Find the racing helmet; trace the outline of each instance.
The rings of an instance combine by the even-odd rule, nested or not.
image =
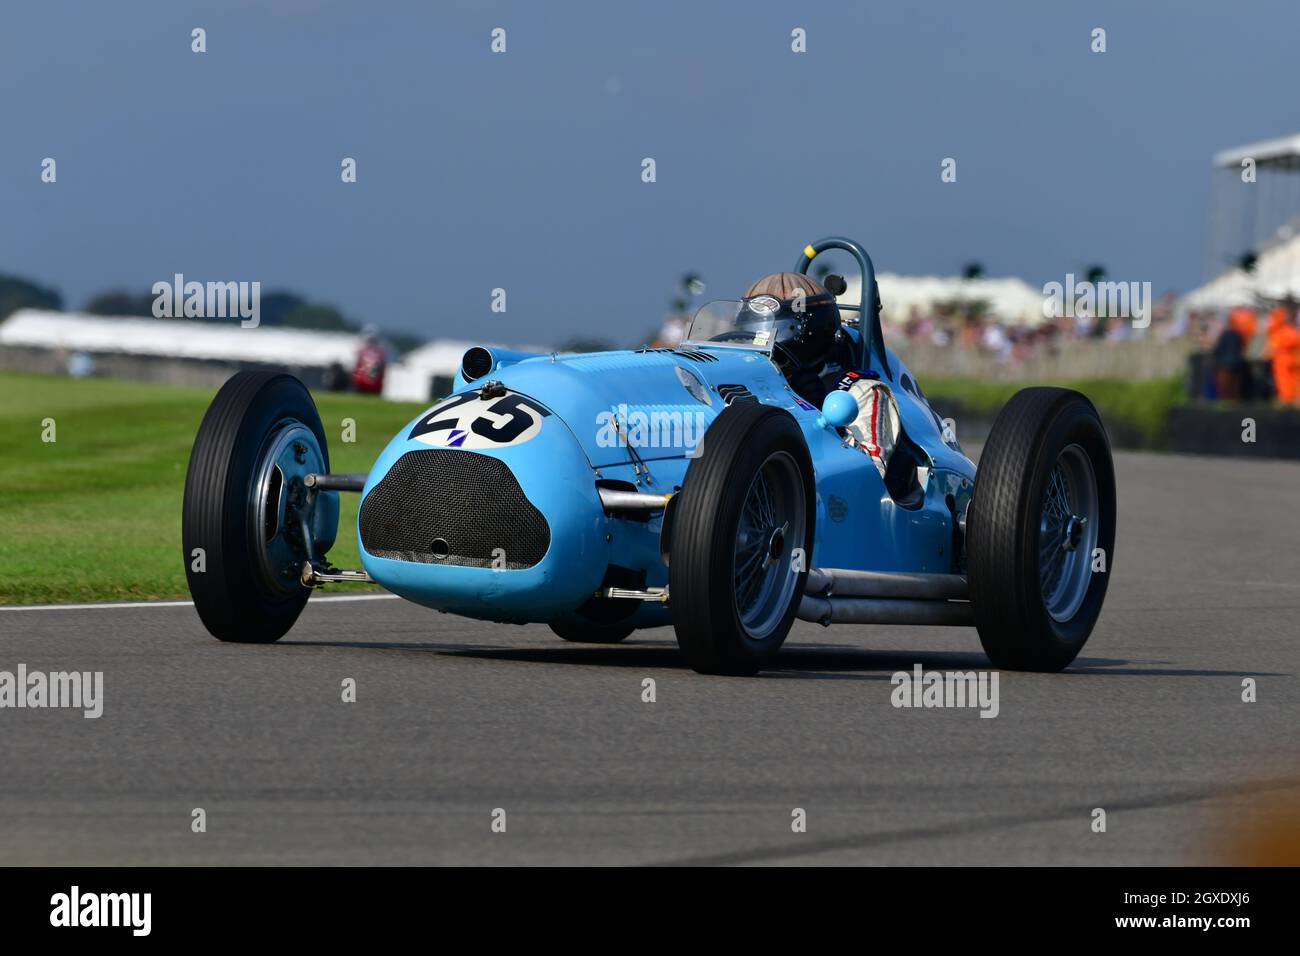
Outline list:
[[[743,296],[738,323],[742,328],[749,324],[766,326],[774,330],[774,351],[796,366],[817,369],[824,363],[836,347],[840,324],[839,310],[834,296],[821,283],[801,273],[784,272],[767,275],[753,283]]]

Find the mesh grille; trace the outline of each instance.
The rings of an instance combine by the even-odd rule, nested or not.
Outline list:
[[[360,534],[366,551],[377,557],[414,562],[479,567],[493,567],[494,548],[504,550],[504,561],[496,566],[519,570],[537,565],[551,544],[549,526],[542,513],[528,500],[508,467],[498,459],[468,451],[430,449],[409,452],[398,459],[381,482],[364,498],[359,517]]]

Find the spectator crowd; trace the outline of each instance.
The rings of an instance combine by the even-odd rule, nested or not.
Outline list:
[[[1297,323],[1297,301],[1293,298],[1288,298],[1265,310],[1243,307],[1232,308],[1224,318],[1214,313],[1196,315],[1196,334],[1206,358],[1205,373],[1201,376],[1199,397],[1224,400],[1275,400],[1282,405],[1300,405],[1300,328]]]

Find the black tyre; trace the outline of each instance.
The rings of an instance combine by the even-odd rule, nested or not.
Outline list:
[[[1094,405],[1080,393],[1060,388],[1036,387],[1018,391],[998,415],[981,457],[967,520],[968,583],[981,642],[993,665],[1013,670],[1058,671],[1074,660],[1089,636],[1101,610],[1113,562],[1116,519],[1115,477],[1108,438]]]
[[[239,372],[224,384],[206,412],[193,445],[185,484],[182,534],[187,580],[199,616],[210,633],[222,641],[263,643],[277,640],[293,625],[311,593],[300,581],[302,565],[308,559],[307,536],[315,543],[310,556],[322,560],[337,531],[338,508],[337,493],[308,494],[301,478],[311,472],[328,472],[329,462],[325,437],[317,410],[307,388],[291,375],[262,372]]]
[[[611,644],[620,642],[636,630],[630,626],[618,624],[608,625],[586,624],[564,622],[549,624],[551,630],[558,636],[566,641],[578,643]]]
[[[811,463],[802,433],[793,418],[783,410],[751,402],[729,405],[707,430],[700,455],[689,464],[672,524],[669,572],[669,595],[677,641],[689,665],[700,673],[752,675],[774,660],[789,631],[803,593],[814,538],[815,490]],[[803,560],[795,562],[794,549],[802,548]]]

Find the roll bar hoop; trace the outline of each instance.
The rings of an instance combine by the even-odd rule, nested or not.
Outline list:
[[[862,299],[857,305],[839,305],[841,309],[857,310],[860,316],[859,329],[861,340],[860,367],[865,370],[871,367],[873,352],[879,360],[881,371],[886,378],[892,381],[893,377],[884,345],[880,321],[878,291],[873,264],[865,249],[855,241],[842,237],[831,236],[805,246],[795,270],[806,275],[814,257],[822,252],[833,249],[847,251],[856,259],[860,269]]]

